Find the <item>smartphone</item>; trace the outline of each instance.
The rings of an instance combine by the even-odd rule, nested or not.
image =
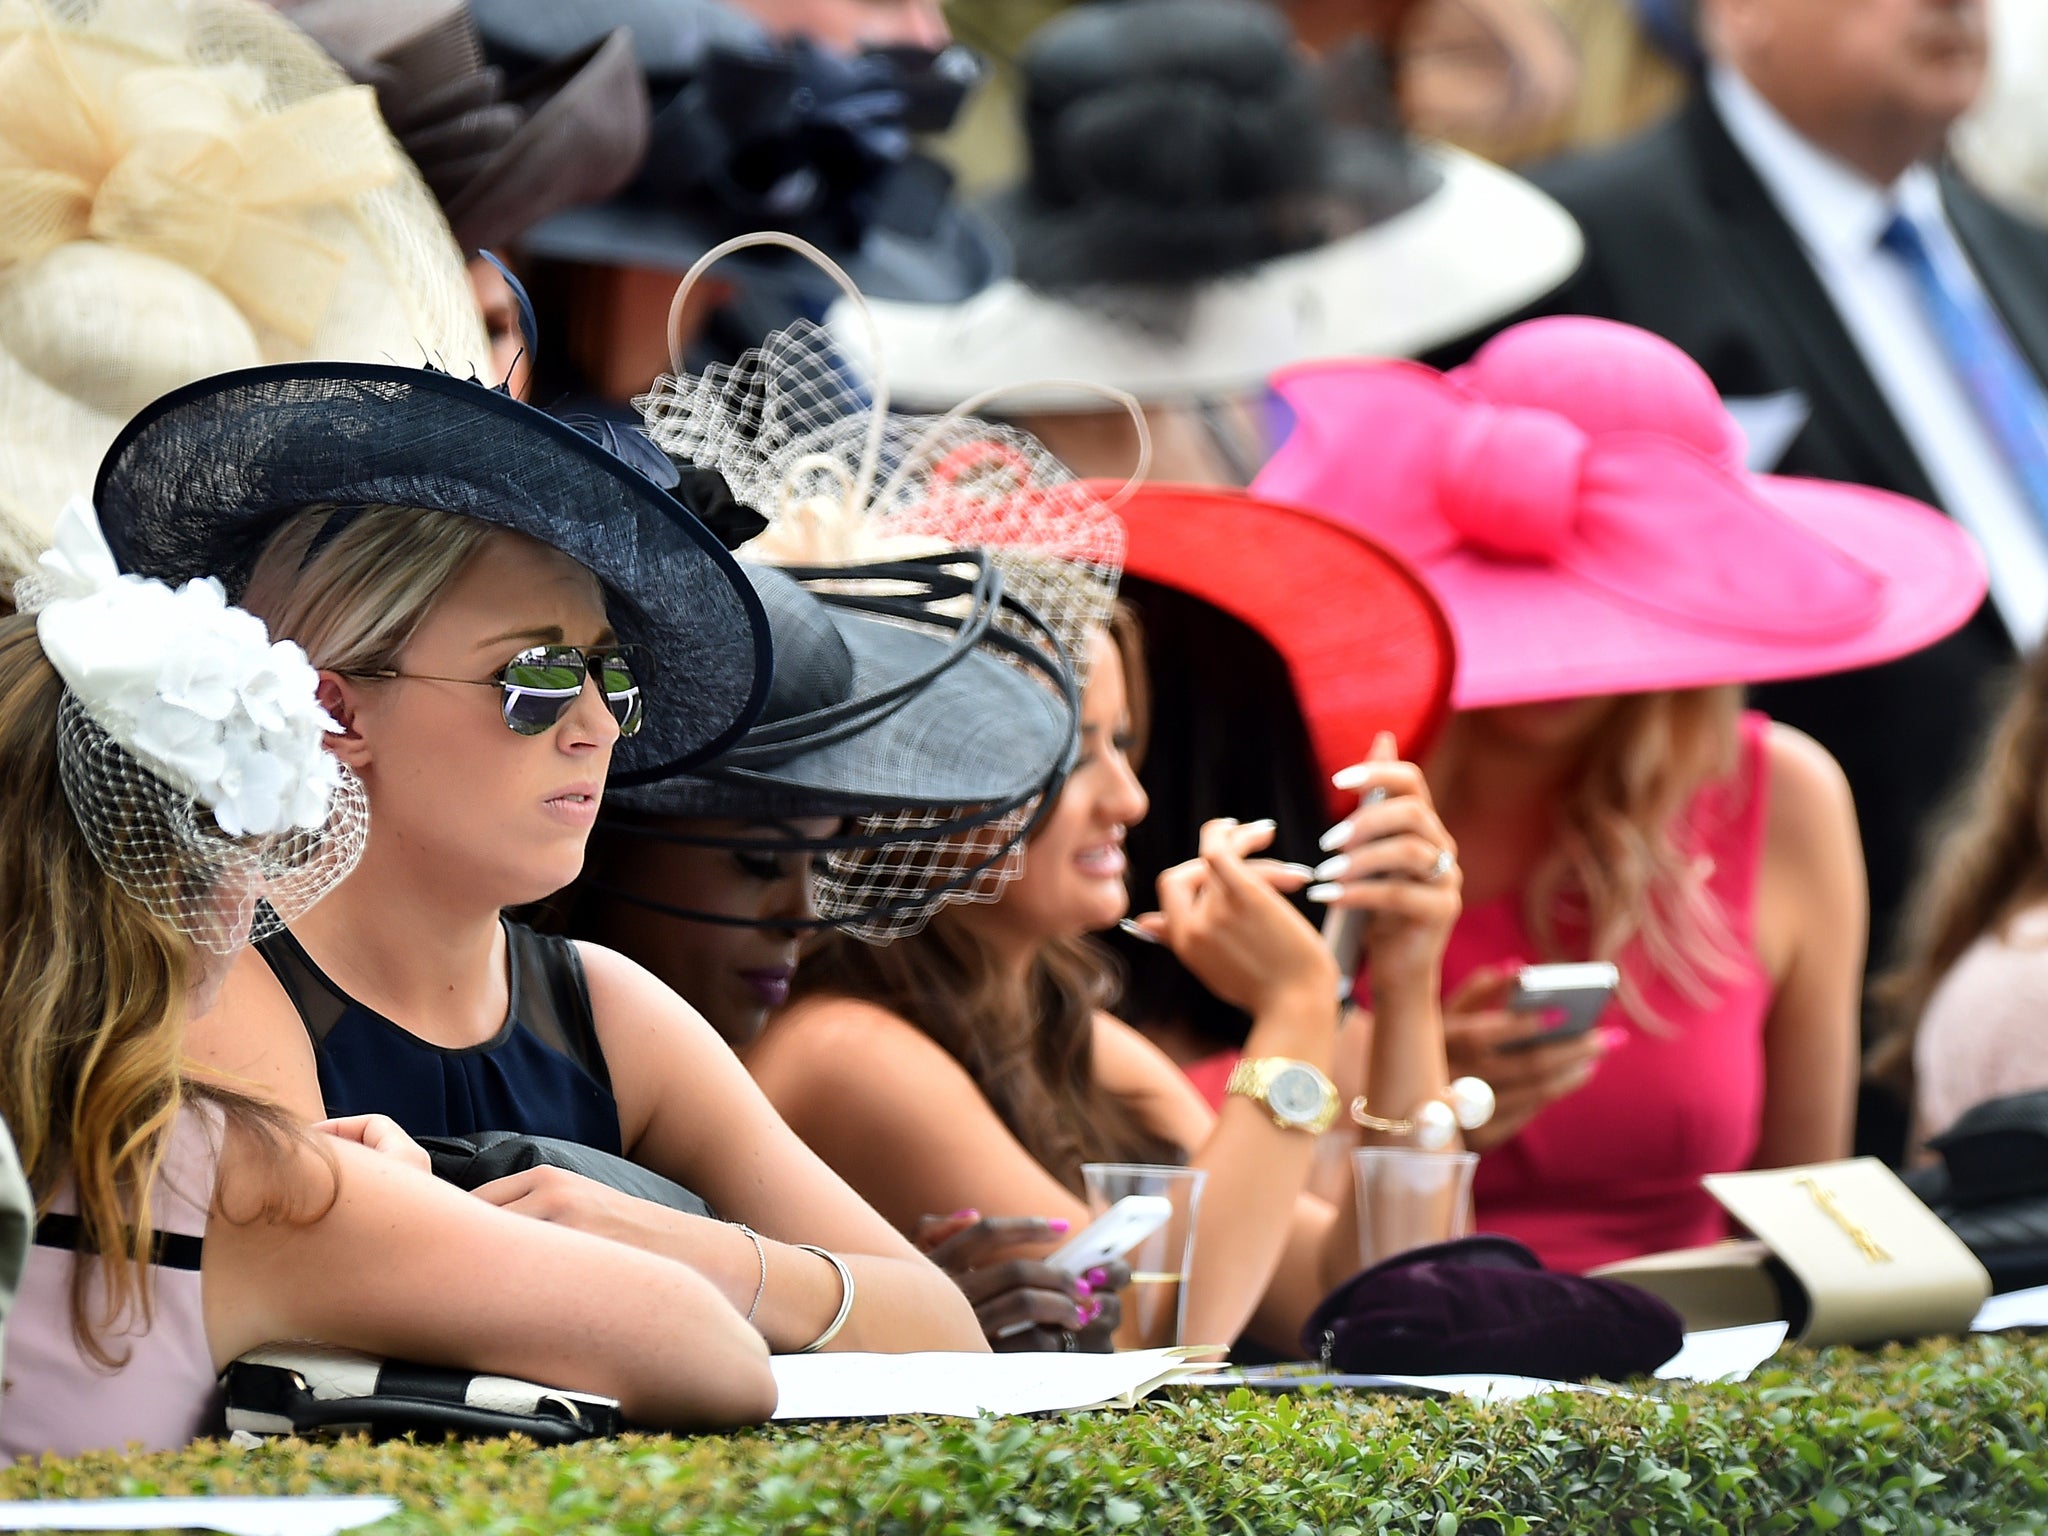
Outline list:
[[[1610,962],[1541,964],[1522,968],[1504,1006],[1511,1012],[1552,1014],[1554,1022],[1541,1033],[1499,1047],[1505,1051],[1527,1049],[1544,1044],[1576,1038],[1591,1030],[1610,1002],[1619,982],[1618,968]]]
[[[1163,1196],[1136,1194],[1124,1197],[1048,1257],[1045,1262],[1067,1274],[1075,1276],[1122,1257],[1166,1223],[1172,1215],[1172,1202]]]

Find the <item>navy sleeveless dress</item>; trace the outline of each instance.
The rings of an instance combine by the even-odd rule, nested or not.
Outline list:
[[[623,1151],[616,1101],[597,1038],[581,961],[572,943],[504,920],[510,985],[507,1018],[490,1041],[456,1050],[433,1045],[350,997],[324,974],[289,931],[281,931],[256,946],[294,1004],[311,1037],[326,1111],[332,1118],[375,1113],[387,1115],[413,1136],[447,1136],[494,1130],[557,1138],[616,1155]]]

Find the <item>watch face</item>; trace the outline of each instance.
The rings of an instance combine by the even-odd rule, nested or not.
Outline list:
[[[1326,1106],[1326,1090],[1315,1072],[1299,1064],[1282,1069],[1271,1081],[1267,1093],[1267,1102],[1276,1116],[1296,1124],[1308,1124],[1317,1119]]]

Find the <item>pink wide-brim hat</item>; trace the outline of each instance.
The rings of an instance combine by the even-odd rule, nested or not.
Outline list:
[[[1506,329],[1449,375],[1406,362],[1330,361],[1283,370],[1273,383],[1296,419],[1290,435],[1252,485],[1255,495],[1308,508],[1380,541],[1415,565],[1450,615],[1459,657],[1453,701],[1459,709],[1804,677],[1861,668],[1915,652],[1959,628],[1980,606],[1988,586],[1982,555],[1965,529],[1921,502],[1863,487],[1747,472],[1741,432],[1698,365],[1672,344],[1637,328],[1584,317],[1552,317]]]

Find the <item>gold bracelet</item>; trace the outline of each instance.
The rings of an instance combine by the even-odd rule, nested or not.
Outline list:
[[[810,1343],[802,1347],[797,1353],[806,1354],[820,1351],[839,1334],[849,1317],[855,1297],[855,1281],[849,1268],[838,1256],[818,1246],[798,1243],[795,1248],[815,1254],[830,1263],[838,1273],[842,1287],[842,1296],[837,1313],[821,1334]]]
[[[1418,1147],[1431,1152],[1447,1148],[1458,1129],[1477,1130],[1492,1118],[1495,1108],[1495,1093],[1484,1080],[1468,1076],[1453,1080],[1442,1097],[1428,1100],[1409,1118],[1397,1119],[1370,1114],[1366,1096],[1355,1097],[1350,1106],[1350,1118],[1361,1127],[1387,1134],[1402,1135],[1413,1134]]]

